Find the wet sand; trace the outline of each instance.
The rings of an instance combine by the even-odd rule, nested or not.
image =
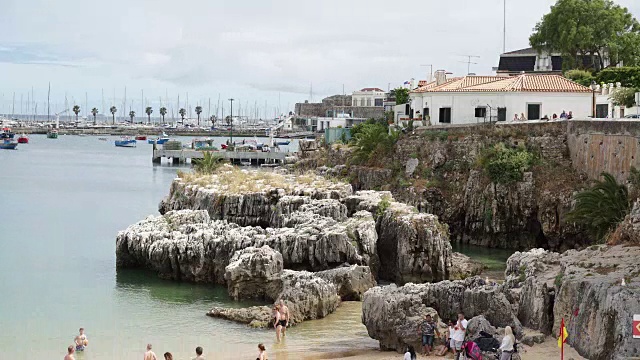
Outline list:
[[[402,359],[402,354],[391,352],[385,352],[378,350],[371,350],[367,351],[352,351],[305,354],[299,354],[301,360],[337,360],[341,359],[354,360],[397,360]],[[543,344],[537,344],[532,347],[524,346],[524,351],[520,353],[522,360],[560,359],[560,350],[557,345],[557,339],[548,336],[546,340]],[[587,360],[579,355],[573,348],[565,344],[564,358],[567,360]],[[445,356],[426,356],[418,355],[419,360],[453,359],[453,354],[450,353]]]

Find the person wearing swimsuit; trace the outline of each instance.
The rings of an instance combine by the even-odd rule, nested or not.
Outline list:
[[[282,326],[282,336],[286,336],[286,329],[288,325],[290,317],[289,310],[287,306],[285,304],[284,300],[281,299],[279,302],[280,310],[280,326]]]
[[[259,353],[257,358],[255,359],[258,360],[268,360],[268,359],[265,346],[261,343],[259,344],[258,345]]]
[[[84,351],[87,342],[87,338],[85,334],[84,333],[84,328],[80,328],[79,331],[79,335],[76,336],[74,340],[76,346],[75,347],[75,351]]]

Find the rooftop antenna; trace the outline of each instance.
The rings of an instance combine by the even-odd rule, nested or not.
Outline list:
[[[503,53],[506,53],[506,0],[504,0],[503,3]]]
[[[479,64],[477,63],[472,61],[473,58],[480,58],[480,56],[472,55],[460,55],[468,58],[468,60],[466,61],[461,61],[462,63],[466,63],[467,65],[467,74],[470,74],[470,65],[473,64]]]
[[[427,80],[428,83],[432,82],[433,66],[432,64],[427,64],[429,65],[419,65],[422,67],[429,67],[430,69]]]

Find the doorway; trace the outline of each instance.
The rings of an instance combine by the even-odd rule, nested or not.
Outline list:
[[[527,119],[530,120],[538,120],[542,117],[540,115],[541,109],[541,104],[527,104]]]

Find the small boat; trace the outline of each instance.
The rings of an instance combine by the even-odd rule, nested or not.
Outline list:
[[[291,142],[291,140],[287,140],[285,141],[277,141],[274,143],[278,146],[289,145]]]
[[[55,129],[51,129],[47,134],[47,138],[53,139],[57,139],[58,137],[58,131]]]
[[[108,139],[104,137],[100,137],[99,139],[98,137],[98,140],[103,141],[107,141]]]
[[[131,139],[127,137],[124,137],[120,140],[116,140],[115,142],[115,146],[118,147],[136,147],[137,142],[135,139]]]
[[[0,149],[5,149],[12,150],[17,148],[18,144],[18,143],[14,141],[9,138],[4,138],[0,143]]]
[[[4,128],[3,128],[1,133],[0,134],[0,139],[13,139],[15,135],[16,134],[12,132],[10,128],[6,127]]]
[[[17,142],[23,144],[27,144],[29,142],[29,138],[24,134],[23,133],[20,137],[19,135]]]
[[[218,150],[216,146],[214,144],[212,139],[207,139],[203,140],[199,139],[194,139],[192,142],[191,147],[192,149],[204,151],[211,151]]]
[[[169,138],[165,137],[161,138],[153,139],[148,139],[148,144],[153,144],[155,143],[160,145],[165,143],[170,140]]]
[[[135,140],[144,141],[146,141],[147,140],[147,136],[143,135],[139,135],[135,137]]]

